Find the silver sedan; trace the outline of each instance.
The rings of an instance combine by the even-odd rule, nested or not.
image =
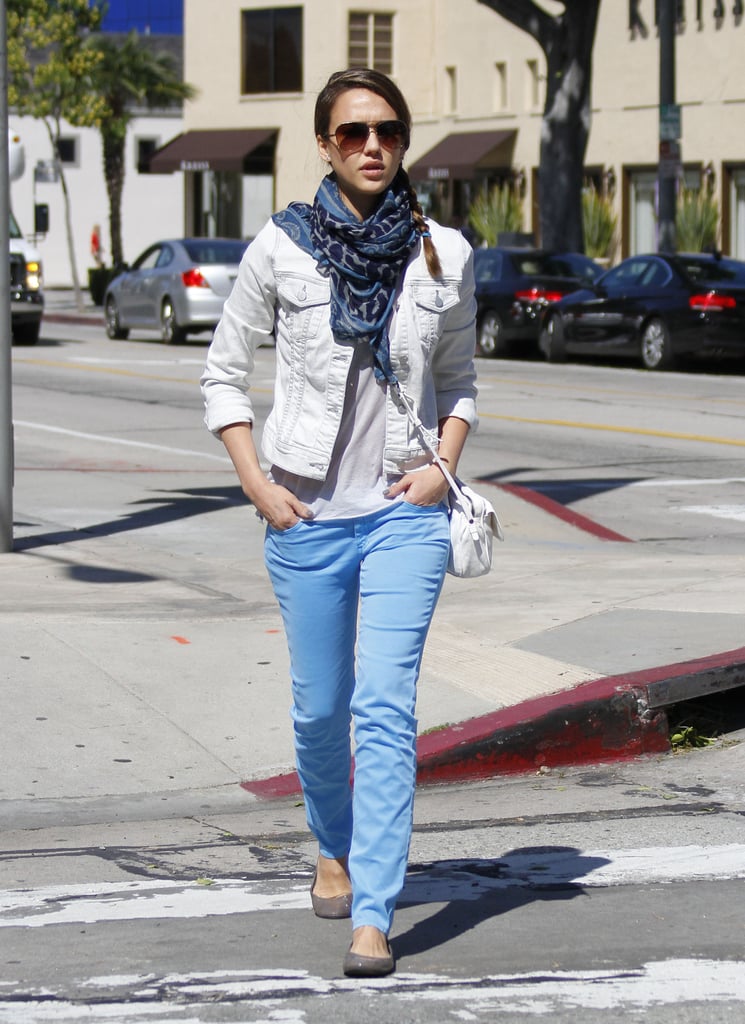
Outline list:
[[[182,343],[188,334],[213,330],[219,321],[225,300],[230,293],[238,272],[238,266],[249,240],[218,238],[185,238],[159,241],[144,251],[133,264],[109,283],[104,298],[104,307],[107,335],[113,339],[126,339],[131,329],[137,328],[158,330],[163,341],[168,344]]]

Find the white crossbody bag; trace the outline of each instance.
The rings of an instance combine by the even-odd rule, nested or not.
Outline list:
[[[491,503],[458,478],[454,477],[440,457],[430,431],[425,428],[418,415],[413,402],[396,381],[389,381],[389,385],[404,408],[411,423],[447,480],[449,485],[448,499],[450,528],[450,551],[447,573],[462,578],[475,578],[486,574],[492,569],[494,537],[501,541],[504,537],[498,517]]]

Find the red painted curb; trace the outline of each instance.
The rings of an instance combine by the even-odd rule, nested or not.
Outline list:
[[[735,664],[745,662],[745,647],[707,657],[588,681],[573,688],[538,698],[423,735],[417,741],[417,783],[451,782],[532,771],[540,768],[614,761],[670,750],[665,711],[650,709],[647,704],[647,687],[673,679],[707,674],[720,669],[726,672]],[[241,787],[264,800],[301,793],[296,771],[283,775],[241,783]]]
[[[497,483],[480,479],[479,483],[489,483],[528,502],[537,506],[555,517],[560,519],[581,530],[602,539],[617,542],[634,543],[631,539],[607,528],[539,492],[521,485]]]
[[[44,313],[41,323],[69,323],[77,325],[92,326],[105,326],[103,311],[100,315],[94,314],[89,315],[70,313]]]

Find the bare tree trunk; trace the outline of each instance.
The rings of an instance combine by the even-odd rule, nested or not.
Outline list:
[[[550,15],[531,0],[478,0],[533,37],[543,50],[547,61],[547,90],[541,130],[539,173],[540,242],[547,249],[584,251],[582,215],[582,192],[584,160],[590,128],[592,56],[600,0],[565,0],[565,11],[559,15]]]
[[[58,170],[64,201],[65,220],[67,244],[76,309],[82,312],[84,308],[82,293],[76,262],[74,247],[74,239],[72,226],[71,207],[69,192],[62,164],[59,158],[58,145],[60,134],[60,127],[58,122],[54,126],[45,118],[44,121],[52,147],[55,162]]]
[[[112,266],[115,267],[123,262],[123,252],[121,222],[121,210],[125,171],[125,140],[116,136],[101,132],[102,141],[104,173],[109,203],[109,225],[111,244]]]

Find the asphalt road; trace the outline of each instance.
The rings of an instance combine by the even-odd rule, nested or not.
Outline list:
[[[745,930],[741,905],[745,867],[745,735],[741,730],[705,749],[650,760],[423,790],[418,795],[409,875],[392,936],[400,967],[393,978],[369,984],[341,978],[341,960],[349,939],[349,923],[317,921],[307,905],[314,855],[297,801],[285,800],[206,812],[202,792],[186,793],[167,818],[156,800],[111,797],[94,825],[62,815],[34,828],[9,827],[0,841],[0,1022],[105,1021],[252,1022],[493,1021],[589,1024],[620,1021],[741,1023],[745,1006]],[[469,443],[463,472],[530,488],[636,540],[688,545],[705,555],[743,554],[745,405],[740,378],[726,373],[653,375],[625,368],[483,361],[480,370],[482,427]],[[49,327],[37,348],[13,350],[18,506],[42,507],[40,469],[76,468],[79,489],[56,508],[52,519],[72,530],[116,520],[138,474],[181,490],[188,475],[196,501],[227,481],[224,452],[202,427],[197,383],[205,346],[198,342],[169,349],[149,339],[108,342],[100,329]],[[205,543],[198,520],[150,519],[145,543],[176,558],[199,552]],[[270,400],[273,353],[260,352],[256,399],[264,409]],[[216,556],[228,562],[240,543],[235,533],[211,530]]]
[[[295,801],[258,804],[244,813],[203,816],[197,803],[179,819],[115,822],[121,806],[112,800],[112,824],[5,833],[0,860],[0,1022],[105,1021],[251,1022],[514,1021],[589,1024],[605,1020],[741,1024],[745,995],[745,972],[742,888],[745,875],[745,780],[741,732],[710,749],[629,764],[419,791],[409,875],[392,934],[399,972],[383,982],[353,982],[341,977],[341,959],[349,938],[349,923],[320,921],[310,912],[308,894],[314,855]]]

